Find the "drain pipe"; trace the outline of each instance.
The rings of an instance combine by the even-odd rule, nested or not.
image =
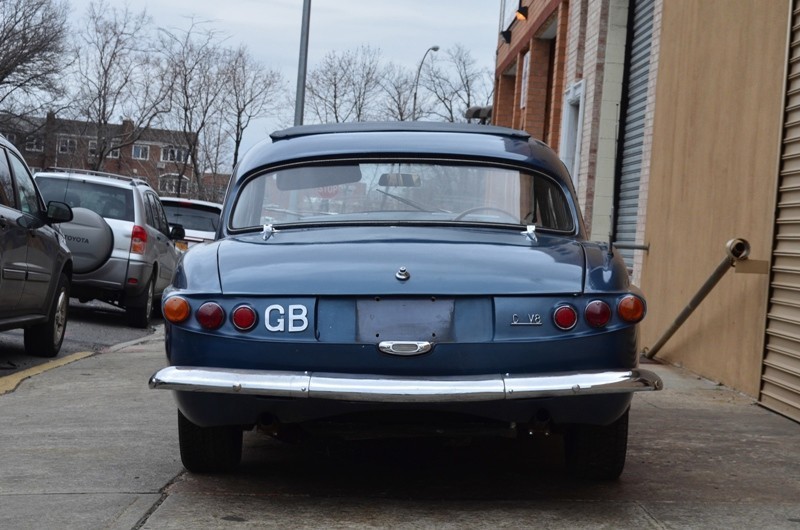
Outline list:
[[[645,348],[642,353],[645,358],[652,359],[664,345],[688,318],[730,268],[734,266],[736,262],[748,259],[750,251],[750,245],[745,239],[732,239],[726,243],[726,255],[706,281],[666,331],[652,348]]]

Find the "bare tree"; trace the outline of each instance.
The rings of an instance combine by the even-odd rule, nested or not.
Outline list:
[[[144,10],[133,14],[127,7],[120,9],[110,6],[103,0],[89,4],[84,29],[79,33],[77,45],[76,93],[75,97],[77,114],[92,126],[96,142],[96,148],[87,161],[90,168],[99,169],[112,151],[135,143],[157,118],[169,110],[168,90],[169,85],[165,83],[156,55],[149,45],[149,18]],[[132,121],[132,128],[111,127],[120,116]]]
[[[445,121],[454,122],[465,121],[464,114],[469,107],[476,105],[486,105],[490,103],[492,95],[492,84],[491,73],[486,69],[478,68],[475,60],[467,49],[457,44],[453,50],[448,50],[444,61],[438,60],[434,57],[426,68],[422,83],[424,87],[433,97],[436,103],[431,113]]]
[[[188,30],[172,32],[162,29],[161,47],[164,53],[166,69],[172,74],[172,89],[171,98],[173,109],[170,118],[181,132],[179,141],[181,145],[176,146],[174,165],[179,179],[191,172],[193,179],[193,187],[198,193],[203,187],[204,168],[200,156],[201,142],[206,129],[218,116],[222,109],[224,92],[227,88],[225,76],[224,51],[217,33],[192,20]]]
[[[229,57],[225,61],[229,66],[229,70],[225,73],[227,90],[225,98],[225,116],[230,129],[233,141],[233,153],[232,166],[237,164],[244,132],[253,119],[264,117],[270,112],[276,110],[278,95],[285,90],[282,76],[279,71],[266,69],[253,58],[245,47],[241,47],[228,52]]]
[[[381,90],[382,70],[380,62],[380,51],[365,45],[354,51],[346,51],[342,54],[332,51],[324,57],[322,63],[309,74],[307,85],[307,104],[317,121],[324,123],[334,122],[363,121],[375,118],[379,112],[376,103],[376,96]]]
[[[414,74],[408,70],[391,62],[385,69],[380,84],[384,95],[383,110],[381,118],[392,121],[405,121],[413,118],[412,111],[412,103],[414,87]],[[422,113],[418,109],[418,114]]]
[[[0,111],[15,116],[23,116],[46,109],[61,93],[60,77],[65,67],[69,63],[66,44],[68,7],[66,3],[55,0],[0,0]]]

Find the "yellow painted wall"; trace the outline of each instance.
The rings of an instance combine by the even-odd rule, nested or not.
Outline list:
[[[790,0],[664,0],[655,108],[653,142],[645,234],[651,250],[644,257],[641,286],[648,299],[649,312],[642,328],[642,346],[651,346],[676,317],[724,256],[724,242],[738,236],[751,242],[753,259],[770,260],[781,136]],[[769,275],[735,274],[731,270],[657,356],[756,397],[761,373]]]

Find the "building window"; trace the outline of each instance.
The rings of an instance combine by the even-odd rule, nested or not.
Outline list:
[[[98,157],[97,141],[92,140],[88,142],[88,154],[90,158]],[[106,156],[106,158],[118,159],[120,156],[120,150],[118,147],[114,147]]]
[[[44,152],[44,143],[42,138],[37,136],[38,137],[29,137],[26,139],[25,150],[31,152]]]
[[[161,162],[188,162],[188,149],[180,147],[168,146],[162,148],[161,153]]]
[[[77,140],[73,138],[59,138],[58,151],[61,154],[74,154],[77,150]]]
[[[521,79],[520,97],[519,106],[520,109],[525,109],[527,105],[530,67],[530,50],[523,55]]]
[[[145,145],[135,144],[132,148],[132,158],[138,160],[149,160],[149,146]]]
[[[189,179],[184,176],[180,176],[176,174],[167,174],[159,177],[159,187],[158,191],[161,193],[173,195],[181,195],[185,196],[188,195],[189,189]],[[180,191],[178,191],[178,183],[180,180]]]
[[[15,144],[16,144],[16,134],[12,133],[3,133],[3,134],[10,143]]]
[[[584,107],[584,82],[581,80],[571,85],[565,92],[559,147],[559,156],[571,174],[573,183],[578,186],[578,174],[580,169],[581,147]]]

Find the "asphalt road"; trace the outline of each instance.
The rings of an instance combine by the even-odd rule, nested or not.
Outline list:
[[[111,305],[96,301],[84,303],[71,299],[67,327],[63,344],[57,359],[73,353],[90,351],[97,352],[116,344],[127,342],[152,334],[154,328],[144,329],[133,328],[127,325],[124,310]],[[0,333],[0,377],[47,362],[52,359],[44,359],[25,355],[23,330],[12,330]],[[160,324],[164,321],[160,318],[152,320],[152,326]]]

